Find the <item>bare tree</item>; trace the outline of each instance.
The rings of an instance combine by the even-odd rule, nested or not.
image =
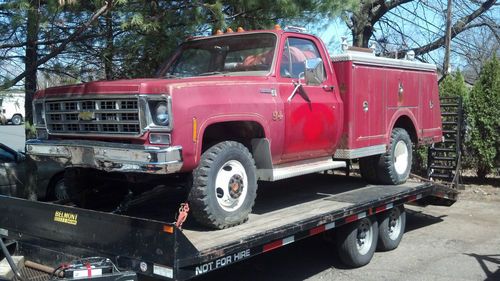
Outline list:
[[[444,13],[446,9],[446,1],[402,0],[381,1],[377,0],[369,0],[361,2],[356,10],[344,13],[343,18],[352,33],[354,47],[368,47],[370,40],[379,39],[387,46],[389,38],[396,39],[394,43],[407,47],[400,51],[398,56],[403,56],[406,51],[413,50],[417,56],[426,54],[442,47],[445,42]],[[488,11],[498,5],[496,0],[479,1],[475,0],[462,0],[454,5],[459,5],[455,10],[460,12],[460,16],[452,17],[451,34],[452,40],[465,31],[480,27],[489,26],[495,30],[494,21],[485,16]],[[427,33],[427,38],[422,38],[423,33]],[[415,29],[421,30],[418,34]],[[404,29],[408,26],[412,27]]]

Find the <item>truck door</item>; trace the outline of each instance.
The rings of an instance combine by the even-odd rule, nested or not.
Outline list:
[[[285,137],[282,158],[285,161],[318,157],[332,154],[338,139],[342,124],[342,109],[340,100],[330,84],[333,79],[328,57],[318,49],[318,43],[309,38],[300,38],[299,34],[282,41],[282,53],[278,68],[279,92],[284,105]],[[303,92],[290,98],[295,88],[300,76],[305,70],[305,60],[314,58],[322,58],[326,74],[325,79],[320,85],[303,85]]]

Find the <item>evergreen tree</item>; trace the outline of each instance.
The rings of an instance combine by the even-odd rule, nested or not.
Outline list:
[[[477,176],[484,179],[493,168],[498,167],[500,155],[500,64],[497,58],[495,57],[485,64],[471,92],[468,104],[468,120],[470,127],[470,140],[467,145],[472,151],[472,157],[475,157],[477,166]]]

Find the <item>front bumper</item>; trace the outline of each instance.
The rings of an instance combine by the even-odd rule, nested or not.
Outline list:
[[[26,151],[29,156],[36,160],[40,160],[44,158],[50,158],[65,165],[67,167],[84,167],[97,169],[110,172],[132,172],[154,174],[169,174],[179,172],[183,165],[182,156],[182,147],[178,146],[170,147],[159,147],[130,144],[113,143],[96,141],[72,140],[28,140],[26,143]]]

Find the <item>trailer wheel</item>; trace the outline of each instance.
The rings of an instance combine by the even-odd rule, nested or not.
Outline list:
[[[343,226],[337,232],[337,245],[341,261],[345,264],[351,267],[360,267],[368,264],[371,260],[374,254],[378,237],[378,222],[372,217],[368,217]]]
[[[222,229],[243,223],[248,219],[248,215],[251,211],[256,197],[257,185],[256,170],[254,161],[248,149],[240,143],[232,141],[226,141],[217,144],[211,147],[202,154],[199,165],[193,172],[193,183],[188,198],[193,215],[199,223],[213,228]]]
[[[18,114],[17,114],[13,116],[11,120],[12,124],[15,125],[20,125],[22,122],[22,116]]]
[[[376,184],[378,183],[377,172],[377,162],[379,158],[379,156],[367,156],[369,157],[364,157],[359,159],[359,165],[361,177],[367,182],[372,184]]]
[[[404,233],[406,221],[406,214],[403,206],[399,206],[382,213],[378,216],[379,228],[379,236],[377,245],[377,249],[381,251],[388,251],[396,249],[400,243]]]
[[[411,170],[412,158],[412,143],[409,135],[403,128],[394,128],[391,135],[390,145],[388,151],[379,158],[377,170],[377,177],[380,183],[394,185],[405,183],[408,178]]]

